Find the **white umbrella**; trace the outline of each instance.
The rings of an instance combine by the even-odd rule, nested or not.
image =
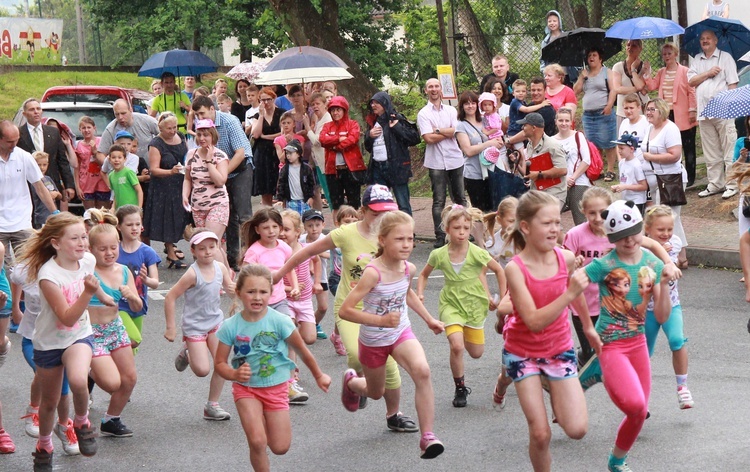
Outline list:
[[[280,53],[268,62],[264,71],[258,75],[255,83],[260,85],[277,84],[287,84],[334,80],[350,79],[354,77],[340,65],[344,62],[332,53],[316,48],[295,47]]]

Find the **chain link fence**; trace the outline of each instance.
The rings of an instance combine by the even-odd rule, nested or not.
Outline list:
[[[475,89],[482,76],[491,72],[491,59],[498,53],[508,57],[511,70],[527,81],[540,73],[541,42],[545,35],[547,11],[556,10],[561,14],[564,31],[580,27],[600,27],[606,29],[619,20],[642,16],[668,17],[668,0],[452,0],[444,4],[449,50],[449,54],[460,89]],[[661,67],[660,48],[664,40],[645,40],[642,58],[651,62],[655,70]],[[605,62],[610,67],[625,58],[623,41],[623,51]]]

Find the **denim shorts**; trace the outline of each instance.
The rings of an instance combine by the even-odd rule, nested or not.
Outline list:
[[[39,368],[54,368],[62,365],[62,357],[67,348],[63,349],[54,349],[45,351],[34,349],[33,352],[33,358],[35,365]],[[86,337],[77,340],[72,344],[86,344],[91,348],[93,354],[93,344],[94,338],[92,334]]]
[[[36,372],[36,366],[34,362],[34,352],[32,340],[24,337],[22,339],[22,351],[27,364],[31,367],[34,372]],[[64,369],[63,376],[63,381],[61,391],[61,395],[64,396],[69,394],[69,384],[65,370]]]
[[[617,121],[615,113],[611,111],[610,115],[603,115],[601,110],[584,111],[582,116],[583,130],[585,136],[588,141],[593,142],[596,147],[603,150],[614,148],[617,145],[611,141],[617,140]]]

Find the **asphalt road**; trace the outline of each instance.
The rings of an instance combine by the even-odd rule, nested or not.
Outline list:
[[[466,383],[472,390],[467,408],[452,408],[453,384],[448,364],[448,345],[444,336],[434,336],[416,315],[412,315],[415,331],[427,353],[432,370],[436,399],[436,433],[446,446],[445,453],[433,461],[419,460],[418,434],[393,433],[386,429],[384,403],[371,401],[366,409],[352,414],[343,409],[339,397],[345,358],[336,355],[329,340],[320,341],[311,348],[323,369],[334,379],[328,395],[318,390],[308,371],[302,366],[301,383],[311,395],[308,404],[292,407],[293,439],[291,451],[283,457],[270,456],[273,469],[284,471],[372,471],[421,470],[440,471],[531,470],[527,452],[528,430],[513,387],[504,410],[492,409],[491,393],[500,366],[501,340],[492,330],[493,319],[488,320],[487,348],[482,359],[466,361]],[[737,471],[750,469],[748,393],[750,335],[747,331],[748,310],[737,272],[690,268],[680,283],[690,357],[689,384],[696,402],[695,409],[682,411],[677,408],[675,382],[665,337],[660,338],[653,360],[653,387],[650,406],[651,415],[628,459],[634,471]],[[250,470],[247,445],[232,399],[230,386],[226,384],[220,404],[234,416],[227,422],[210,422],[202,419],[202,408],[208,392],[208,378],[197,378],[188,370],[179,374],[172,365],[179,346],[164,340],[163,302],[158,291],[152,294],[149,314],[144,323],[144,341],[137,357],[139,382],[122,419],[136,434],[128,439],[99,438],[99,452],[94,458],[66,457],[55,436],[55,471],[118,470],[171,471],[182,470],[231,471]],[[606,461],[622,414],[614,407],[601,384],[586,392],[590,419],[588,435],[578,442],[567,438],[559,427],[552,425],[553,471],[606,471]],[[0,372],[0,398],[3,404],[3,424],[18,446],[15,454],[0,456],[0,471],[30,470],[35,440],[24,435],[23,420],[32,373],[21,357],[19,335],[11,335],[14,350]],[[402,411],[415,417],[413,384],[403,371]],[[437,271],[428,288],[427,307],[435,316],[441,280]],[[106,409],[108,396],[96,388],[91,414],[97,422]],[[425,263],[432,244],[420,242],[411,259],[420,269]],[[163,291],[172,286],[184,271],[160,270]],[[333,318],[331,314],[322,322],[327,332],[333,328]]]

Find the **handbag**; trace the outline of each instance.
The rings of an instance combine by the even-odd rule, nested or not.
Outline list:
[[[660,203],[669,206],[682,206],[687,204],[687,200],[682,180],[682,173],[674,174],[668,174],[660,175],[655,173],[653,163],[649,161],[649,162],[657,180],[657,186],[659,193]],[[649,152],[649,143],[647,140],[646,147],[646,152]]]

